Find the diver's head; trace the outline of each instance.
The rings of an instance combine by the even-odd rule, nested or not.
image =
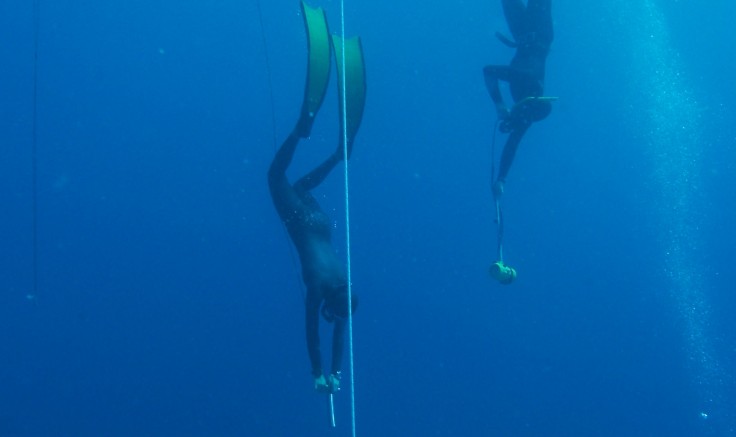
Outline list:
[[[330,295],[326,297],[321,309],[321,313],[325,320],[331,323],[337,319],[344,320],[348,318],[348,296],[347,289],[346,289]],[[358,296],[352,293],[351,299],[352,309],[351,313],[354,314],[357,308],[358,302]]]

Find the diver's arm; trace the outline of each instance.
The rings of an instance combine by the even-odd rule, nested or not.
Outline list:
[[[316,299],[308,298],[306,304],[306,336],[308,353],[312,369],[312,374],[315,378],[322,375],[320,348],[319,327],[319,310],[320,302]]]
[[[337,318],[334,323],[332,342],[332,352],[331,373],[338,376],[341,370],[344,345],[344,338],[346,325],[346,321],[343,319]]]
[[[497,181],[505,182],[506,177],[509,171],[521,140],[530,125],[524,124],[511,131],[503,150],[499,166]]]
[[[337,163],[341,161],[340,154],[337,152],[329,156],[325,161],[295,183],[294,187],[297,191],[302,192],[309,191],[321,184],[333,169]]]

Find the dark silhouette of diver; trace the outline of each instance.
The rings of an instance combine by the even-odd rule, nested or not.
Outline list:
[[[551,110],[550,98],[543,98],[546,60],[553,38],[553,29],[551,13],[551,0],[528,0],[526,7],[521,0],[501,0],[507,23],[512,35],[513,41],[498,32],[495,34],[502,43],[517,50],[509,66],[491,65],[484,67],[484,76],[487,88],[495,105],[499,121],[499,129],[509,135],[502,154],[497,178],[493,185],[494,196],[499,197],[503,194],[504,183],[517,149],[522,138],[531,124],[548,116]],[[499,81],[507,82],[515,104],[510,111],[504,103],[499,87]]]
[[[347,277],[344,264],[339,260],[331,241],[331,222],[310,191],[320,185],[337,163],[342,160],[343,150],[342,145],[320,165],[292,185],[288,180],[285,173],[291,161],[300,138],[297,127],[288,137],[276,154],[268,172],[268,181],[273,203],[297,250],[301,263],[303,280],[306,286],[306,332],[308,351],[317,391],[336,391],[339,387],[345,328],[347,316]],[[321,363],[319,329],[320,304],[326,320],[334,323],[332,345],[332,367],[328,381],[323,375]],[[353,308],[357,305],[357,297],[352,295]]]
[[[276,153],[268,172],[268,183],[273,203],[298,253],[301,264],[303,281],[306,286],[305,306],[306,312],[306,341],[316,391],[332,394],[339,389],[345,330],[348,318],[357,306],[357,295],[348,296],[348,279],[344,263],[339,259],[331,240],[331,221],[310,192],[322,183],[338,163],[345,159],[344,141],[347,140],[347,159],[351,155],[354,138],[362,117],[365,93],[363,57],[359,38],[342,39],[336,36],[329,37],[324,11],[319,8],[312,8],[302,2],[302,9],[309,40],[309,62],[304,101],[300,118],[296,126]],[[347,97],[339,99],[341,108],[345,107],[346,120],[340,121],[345,130],[337,149],[319,165],[292,185],[285,174],[293,158],[300,139],[309,137],[314,119],[322,104],[329,79],[332,52],[346,55],[344,62],[346,87],[339,86],[340,98],[347,89]],[[331,372],[328,377],[324,376],[321,361],[319,329],[320,312],[328,323],[333,323]],[[338,75],[341,83],[343,63],[338,62]],[[348,307],[349,300],[352,305],[350,313]]]

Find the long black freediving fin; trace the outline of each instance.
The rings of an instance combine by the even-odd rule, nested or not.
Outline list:
[[[364,57],[360,37],[344,38],[333,34],[332,41],[337,64],[340,119],[340,132],[346,132],[348,149],[348,159],[352,149],[352,144],[362,120],[365,105],[366,89]]]
[[[331,47],[328,26],[324,10],[320,8],[312,8],[302,0],[301,7],[307,33],[308,47],[308,65],[303,104],[297,129],[299,136],[304,138],[309,136],[315,117],[323,102],[329,81],[331,58]]]

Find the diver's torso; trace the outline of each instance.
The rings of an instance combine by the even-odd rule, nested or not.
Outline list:
[[[515,74],[509,82],[511,93],[516,103],[526,97],[538,97],[543,95],[544,87],[546,53],[537,49],[527,49],[519,48],[510,65]]]
[[[299,240],[304,240],[321,239],[329,242],[331,238],[331,219],[319,207],[315,208],[310,208],[301,202],[297,205],[294,205],[289,212],[288,216],[283,218],[285,224],[294,243],[298,246],[306,243],[300,243]]]
[[[510,67],[528,76],[534,80],[544,81],[546,60],[547,54],[544,50],[536,48],[524,48],[520,47],[512,59]]]
[[[303,279],[310,292],[317,292],[321,294],[330,290],[347,285],[347,276],[343,262],[339,259],[331,242],[322,240],[313,240],[308,244],[298,249],[301,262]]]
[[[290,212],[289,216],[284,218],[287,229],[296,248],[301,262],[303,278],[307,287],[321,289],[325,287],[336,287],[343,286],[347,283],[344,263],[339,259],[331,241],[331,231],[332,223],[328,215],[322,211],[316,203],[310,204],[299,202],[299,205],[294,205]]]

